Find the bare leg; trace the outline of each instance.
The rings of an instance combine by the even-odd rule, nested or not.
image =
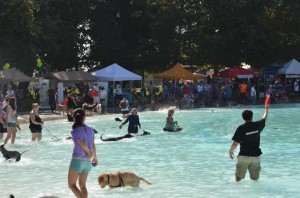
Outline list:
[[[79,174],[79,185],[82,195],[83,198],[87,198],[88,196],[87,188],[86,187],[86,183],[88,175],[87,173],[83,173]]]
[[[74,171],[69,169],[68,178],[68,185],[69,187],[77,198],[84,198],[81,192],[77,186],[76,185],[77,179],[79,175],[80,174]]]
[[[37,133],[32,133],[32,139],[30,140],[35,141],[37,138]]]
[[[16,137],[16,127],[15,127],[13,128],[12,129],[12,135],[11,144],[14,144]]]
[[[4,139],[3,138],[4,133],[0,133],[0,140]]]
[[[4,141],[4,144],[8,144],[7,143],[11,137],[12,135],[12,129],[13,128],[9,127],[7,129],[7,135]]]
[[[37,133],[37,137],[39,141],[40,140],[42,139],[42,133]]]

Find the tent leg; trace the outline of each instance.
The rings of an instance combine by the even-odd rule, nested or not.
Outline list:
[[[113,91],[112,89],[113,93],[113,102],[112,107],[116,106],[115,105],[115,81],[113,81]]]

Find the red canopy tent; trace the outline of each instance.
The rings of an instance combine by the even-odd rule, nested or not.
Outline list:
[[[256,73],[250,70],[242,68],[242,67],[235,66],[235,67],[230,68],[216,73],[215,72],[214,77],[227,78],[252,78],[257,76]]]

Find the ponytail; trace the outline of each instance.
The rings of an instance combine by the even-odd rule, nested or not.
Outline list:
[[[85,111],[83,109],[79,108],[75,110],[73,114],[74,122],[73,126],[72,124],[72,129],[74,129],[84,125]]]

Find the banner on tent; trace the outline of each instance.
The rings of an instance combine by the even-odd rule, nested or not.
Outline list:
[[[253,78],[253,77],[252,73],[251,75],[237,75],[237,78]]]
[[[46,108],[50,108],[48,101],[48,97],[49,83],[49,79],[39,79],[39,88],[40,104],[40,108],[44,109]]]

